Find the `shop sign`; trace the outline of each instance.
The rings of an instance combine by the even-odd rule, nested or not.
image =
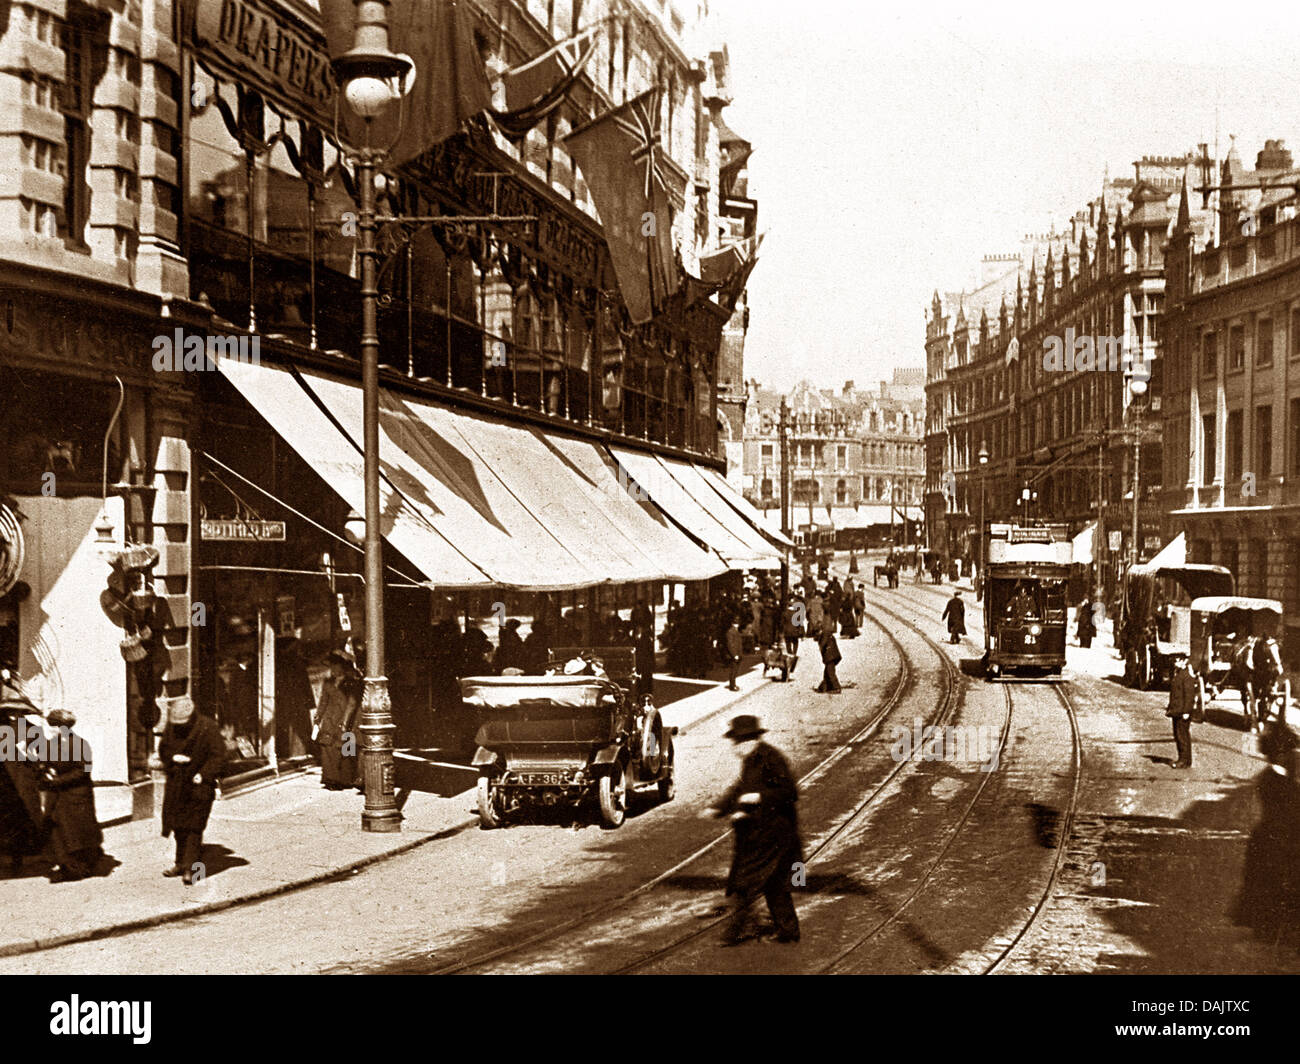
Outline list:
[[[1118,552],[1122,549],[1123,535],[1122,530],[1113,530],[1109,532],[1108,543],[1110,552]]]
[[[237,519],[202,519],[201,524],[201,539],[211,541],[240,542],[255,542],[284,541],[286,537],[286,524],[282,521],[249,520]]]
[[[335,89],[328,53],[313,42],[306,31],[294,27],[250,0],[197,0],[194,4],[194,35],[196,42],[232,66],[252,84],[299,106],[304,113],[331,122]]]

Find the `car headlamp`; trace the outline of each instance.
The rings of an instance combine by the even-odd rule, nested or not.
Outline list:
[[[1030,627],[1029,631],[1031,635],[1036,636],[1040,635],[1042,631],[1041,625],[1035,624]]]

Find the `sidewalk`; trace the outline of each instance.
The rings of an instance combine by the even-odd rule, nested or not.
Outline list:
[[[404,818],[400,833],[371,835],[360,830],[362,797],[354,791],[325,791],[319,784],[319,770],[215,803],[202,850],[205,877],[190,887],[160,874],[174,858],[174,841],[161,838],[158,819],[140,820],[106,828],[104,850],[117,863],[108,874],[78,882],[48,883],[45,864],[31,859],[18,878],[0,878],[0,910],[7,916],[0,937],[0,956],[24,953],[188,918],[279,894],[361,870],[368,865],[467,830],[478,830],[473,792],[476,776],[473,769],[425,760],[398,751],[397,796]],[[735,693],[727,690],[724,670],[715,670],[708,681],[657,675],[656,690],[665,722],[684,732],[717,715],[766,684],[759,658],[748,656]]]

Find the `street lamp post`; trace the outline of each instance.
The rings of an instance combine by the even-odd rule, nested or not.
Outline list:
[[[1144,374],[1139,374],[1134,367],[1128,382],[1128,387],[1133,400],[1132,404],[1134,437],[1132,462],[1133,468],[1131,530],[1131,538],[1129,554],[1129,569],[1138,563],[1139,510],[1140,486],[1141,410],[1139,402],[1147,390],[1147,381]]]
[[[360,267],[365,536],[364,553],[366,604],[365,678],[360,710],[360,756],[365,795],[362,830],[373,832],[399,832],[401,815],[396,803],[394,787],[394,725],[385,667],[383,592],[384,588],[379,481],[378,389],[379,342],[377,327],[375,169],[382,153],[369,144],[370,124],[400,95],[399,82],[411,69],[410,61],[388,49],[387,0],[356,0],[353,48],[333,61],[334,72],[348,106],[365,121],[366,143],[355,155],[358,195],[358,255]]]
[[[985,473],[989,458],[987,443],[982,441],[978,456],[980,471],[980,516],[978,533],[979,537],[977,553],[976,600],[982,599],[982,591],[984,582],[986,561],[985,554],[985,500],[986,480]]]

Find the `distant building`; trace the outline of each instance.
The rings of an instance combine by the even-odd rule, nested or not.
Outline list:
[[[803,380],[785,395],[752,382],[744,436],[743,491],[747,499],[779,520],[781,494],[780,403],[785,397],[792,419],[788,444],[791,479],[791,525],[831,523],[837,528],[883,526],[891,524],[890,501],[895,502],[892,522],[898,525],[900,541],[905,513],[914,528],[919,528],[924,474],[923,434],[924,419],[923,370],[895,369],[892,381],[880,381],[876,389],[859,389],[853,381],[846,381],[839,390],[820,388]]]
[[[1129,550],[1134,430],[1142,431],[1139,556],[1147,556],[1158,544],[1161,514],[1156,504],[1160,471],[1159,416],[1162,392],[1159,321],[1164,307],[1164,249],[1184,184],[1203,184],[1209,161],[1201,154],[1144,157],[1135,163],[1135,177],[1108,182],[1100,197],[1075,214],[1061,231],[1027,237],[1019,254],[985,258],[980,288],[933,298],[927,319],[926,515],[931,547],[973,559],[978,545],[974,533],[983,499],[986,519],[1048,514],[1080,531],[1100,518],[1102,529],[1120,532],[1121,558]],[[1054,365],[1045,354],[1086,337],[1095,354],[1088,368]],[[1137,361],[1151,376],[1140,419],[1130,413],[1126,372]],[[1019,503],[1026,488],[1038,496],[1028,509]],[[980,448],[988,449],[988,465],[979,465]]]

